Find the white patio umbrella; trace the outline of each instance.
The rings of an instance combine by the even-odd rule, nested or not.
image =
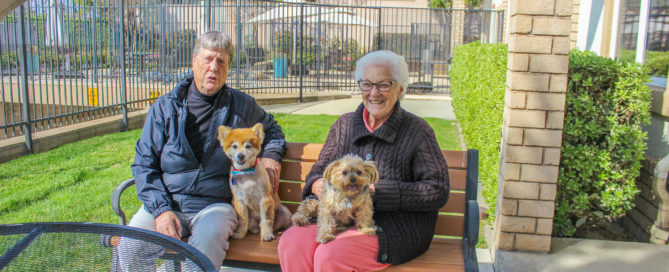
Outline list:
[[[60,47],[65,48],[69,45],[69,40],[68,33],[67,29],[64,29],[62,19],[63,21],[63,7],[59,0],[50,0],[50,4],[48,10],[47,19],[45,32],[45,42],[47,46],[55,47],[60,48]],[[65,59],[65,69],[69,71],[70,67],[69,54],[65,53],[64,55]]]
[[[294,19],[298,19],[301,17],[308,18],[319,15],[319,7],[315,6],[305,5],[303,11],[301,5],[292,5],[283,5],[275,7],[247,21],[246,23],[257,23],[275,21],[279,20]],[[320,14],[322,15],[332,13],[347,13],[351,14],[352,12],[343,8],[327,9],[329,8],[320,8]]]
[[[376,27],[376,24],[358,16],[345,13],[328,13],[320,16],[320,18],[317,16],[313,16],[305,19],[305,23],[322,23],[326,24],[349,25],[357,25],[371,27]]]
[[[47,22],[46,29],[45,42],[47,46],[59,46],[63,47],[68,46],[69,41],[67,31],[63,31],[63,9],[59,0],[50,0],[50,3],[47,15]]]

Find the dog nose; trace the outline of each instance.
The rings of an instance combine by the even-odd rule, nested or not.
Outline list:
[[[237,155],[238,160],[244,160],[245,157],[244,154],[240,154],[242,153],[238,154]]]
[[[356,181],[357,180],[353,177],[350,177],[349,180],[351,184],[354,184]]]

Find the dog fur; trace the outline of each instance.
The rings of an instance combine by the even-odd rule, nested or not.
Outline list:
[[[238,216],[238,226],[232,237],[236,239],[244,238],[248,231],[255,234],[259,233],[264,241],[274,240],[274,232],[289,227],[291,223],[291,213],[289,209],[280,203],[278,194],[273,191],[267,171],[259,161],[258,157],[264,137],[263,125],[259,123],[250,128],[233,129],[220,125],[218,138],[226,155],[232,162],[232,166],[230,178],[230,186],[233,196],[232,204]],[[235,170],[241,172],[241,174],[232,175]],[[249,170],[255,167],[255,171]]]
[[[314,197],[303,200],[292,218],[294,224],[302,226],[307,225],[317,214],[318,229],[317,242],[326,243],[334,239],[337,233],[345,230],[353,224],[359,232],[370,235],[375,235],[376,229],[373,217],[373,205],[369,190],[369,186],[377,182],[378,178],[378,172],[373,161],[364,161],[357,155],[347,155],[333,162],[325,169],[323,190],[320,201]]]

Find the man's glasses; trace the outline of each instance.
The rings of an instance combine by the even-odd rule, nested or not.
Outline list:
[[[359,79],[358,84],[362,92],[369,92],[376,86],[377,90],[380,92],[385,92],[389,91],[392,86],[395,82],[396,81],[391,80],[383,81],[375,83],[365,80],[360,80]]]

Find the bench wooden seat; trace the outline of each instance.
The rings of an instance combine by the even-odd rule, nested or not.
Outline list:
[[[478,271],[475,248],[478,238],[479,214],[476,196],[478,173],[478,150],[459,151],[443,150],[449,169],[451,189],[449,201],[440,211],[434,238],[428,251],[414,260],[405,264],[391,266],[383,271]],[[301,194],[305,178],[318,157],[322,144],[304,143],[288,143],[286,153],[282,163],[281,180],[279,188],[279,196],[283,203],[294,212],[301,200]],[[243,239],[230,239],[230,248],[227,252],[226,260],[274,264],[280,264],[277,253],[278,239],[268,242],[262,241],[258,235],[249,234]],[[121,224],[125,224],[125,216],[119,205],[120,196],[123,190],[133,184],[122,184],[115,190],[112,197],[112,207],[119,216]],[[128,180],[123,183],[135,183]]]

